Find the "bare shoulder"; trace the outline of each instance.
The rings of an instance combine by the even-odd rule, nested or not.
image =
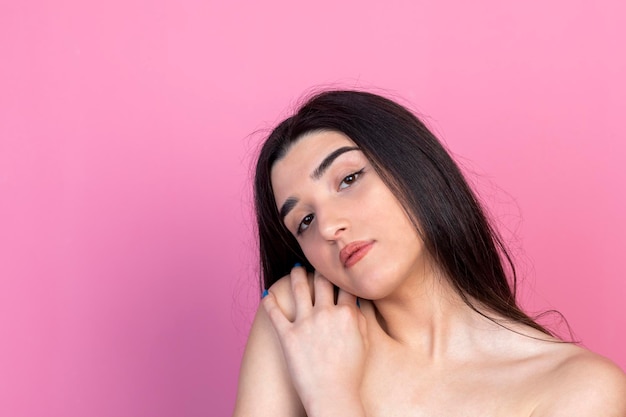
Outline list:
[[[541,399],[532,415],[534,417],[556,417],[560,416],[577,417],[597,416],[601,415],[605,417],[626,417],[626,375],[618,366],[606,358],[578,346],[570,344],[564,344],[553,351],[555,359],[545,373],[543,379]]]

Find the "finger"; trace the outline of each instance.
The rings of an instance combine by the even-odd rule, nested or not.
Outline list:
[[[357,301],[356,297],[352,294],[340,288],[338,294],[337,301],[337,305],[347,305],[352,307],[356,307],[357,305]]]
[[[366,342],[367,344],[369,341],[368,328],[367,324],[367,320],[361,311],[360,310],[357,312],[358,316],[358,327],[361,334]]]
[[[315,270],[314,280],[315,306],[326,306],[334,304],[334,288],[333,284],[317,271]]]
[[[307,314],[312,310],[313,304],[312,298],[313,298],[312,292],[308,282],[306,270],[302,266],[297,266],[292,269],[290,276],[291,285],[296,309],[296,317],[300,317]]]
[[[261,305],[262,305],[270,320],[273,326],[276,330],[279,335],[283,334],[292,323],[287,319],[282,310],[279,306],[274,295],[270,291],[261,301]]]
[[[373,302],[369,300],[360,299],[360,310],[365,320],[367,328],[367,333],[369,337],[379,337],[384,335],[387,336],[378,319],[375,306]]]
[[[377,320],[375,308],[373,302],[368,300],[362,299],[360,299],[359,302],[361,311],[368,321],[375,320]]]

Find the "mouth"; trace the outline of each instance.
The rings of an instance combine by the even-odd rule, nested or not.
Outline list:
[[[369,251],[372,247],[375,241],[357,241],[349,244],[343,248],[340,252],[340,260],[344,267],[348,268],[354,265],[362,259]]]

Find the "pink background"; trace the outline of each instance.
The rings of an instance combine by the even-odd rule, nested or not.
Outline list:
[[[512,244],[524,278],[523,299],[532,310],[558,308],[585,345],[626,367],[626,275],[625,250],[626,66],[623,1],[406,1],[228,2],[189,0],[167,1],[3,1],[0,8],[0,416],[221,416],[230,414],[234,402],[239,363],[258,296],[248,168],[264,130],[275,124],[313,86],[376,87],[418,110],[468,170]]]

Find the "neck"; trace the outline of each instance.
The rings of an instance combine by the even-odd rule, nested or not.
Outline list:
[[[497,326],[475,312],[464,302],[446,278],[440,274],[435,272],[421,276],[417,279],[407,280],[406,284],[390,295],[374,302],[379,315],[381,324],[389,336],[397,342],[416,351],[421,356],[432,361],[437,361],[442,358],[453,356],[470,342],[478,336],[476,330]]]

